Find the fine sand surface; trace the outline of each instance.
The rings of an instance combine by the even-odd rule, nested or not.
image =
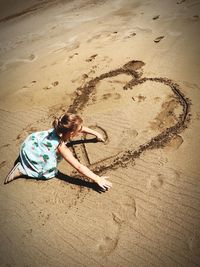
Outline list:
[[[150,0],[139,1],[133,0],[93,0],[61,1],[30,0],[26,1],[0,0],[0,7],[0,164],[0,266],[159,266],[200,266],[200,85],[200,0],[170,0],[166,1]],[[18,155],[20,144],[29,133],[50,128],[53,118],[67,110],[82,115],[85,125],[98,130],[105,136],[106,143],[96,143],[92,136],[80,136],[71,143],[71,149],[79,160],[100,175],[107,175],[113,184],[113,189],[101,194],[94,184],[80,176],[65,162],[60,163],[61,177],[45,181],[39,181],[32,179],[19,179],[7,185],[2,183]]]

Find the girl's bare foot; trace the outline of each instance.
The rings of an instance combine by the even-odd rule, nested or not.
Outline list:
[[[4,184],[6,184],[14,180],[15,179],[16,179],[23,175],[19,170],[19,168],[18,168],[20,163],[18,162],[11,170],[7,176],[4,181]]]

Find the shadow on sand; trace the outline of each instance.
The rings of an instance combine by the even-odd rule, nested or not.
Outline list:
[[[105,192],[99,185],[93,182],[87,181],[78,177],[76,177],[70,176],[59,171],[58,172],[55,178],[62,180],[68,183],[76,185],[82,187],[86,187],[95,191],[99,193]],[[80,145],[84,143],[95,143],[100,142],[95,138],[92,138],[88,139],[83,139],[70,141],[67,145],[67,147],[72,147],[75,145]],[[48,179],[44,178],[40,178],[30,177],[25,175],[18,177],[21,178],[30,179],[42,181],[46,181]],[[18,156],[14,163],[14,167],[19,161],[20,163],[20,156]]]

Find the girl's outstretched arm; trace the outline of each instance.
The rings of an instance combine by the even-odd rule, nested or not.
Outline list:
[[[91,170],[79,162],[73,155],[69,148],[68,149],[63,141],[58,147],[58,151],[69,164],[71,165],[80,173],[91,179],[98,184],[101,188],[105,190],[110,188],[112,187],[112,183],[107,180],[107,177],[103,176],[101,177],[92,172]]]
[[[83,126],[81,132],[84,133],[92,134],[92,135],[96,136],[96,138],[100,141],[105,142],[105,140],[102,135],[98,132],[87,127]]]

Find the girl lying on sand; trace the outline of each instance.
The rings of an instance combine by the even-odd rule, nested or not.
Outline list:
[[[5,184],[10,182],[19,177],[24,175],[35,178],[46,179],[50,179],[56,176],[58,171],[57,168],[58,161],[63,158],[74,167],[77,171],[96,182],[103,190],[109,189],[112,185],[105,176],[101,177],[97,175],[83,165],[75,158],[70,150],[65,143],[75,136],[81,133],[86,133],[94,135],[100,141],[104,141],[102,135],[96,131],[82,125],[83,121],[79,116],[70,113],[66,113],[53,121],[53,128],[49,130],[33,133],[28,136],[23,143],[20,150],[20,161],[15,165],[7,176],[4,182]]]

